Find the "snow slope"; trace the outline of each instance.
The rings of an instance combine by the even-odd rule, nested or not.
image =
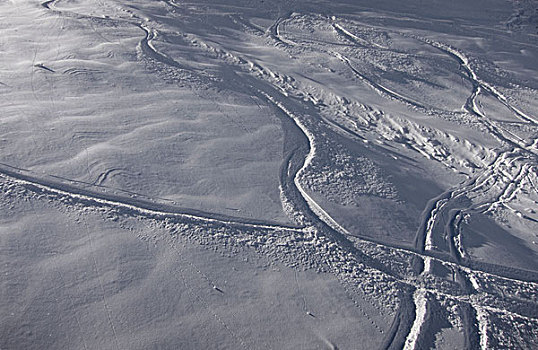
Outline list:
[[[2,38],[0,42],[0,241],[2,274],[0,348],[193,348],[320,348],[345,349],[376,348],[532,348],[538,346],[538,75],[538,34],[533,26],[533,1],[367,1],[167,0],[119,2],[114,0],[7,0],[0,3]]]

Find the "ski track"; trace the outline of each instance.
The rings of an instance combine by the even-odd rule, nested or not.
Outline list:
[[[514,198],[524,177],[528,174],[529,168],[537,161],[535,147],[524,144],[523,140],[509,131],[505,130],[484,115],[478,106],[476,101],[483,89],[508,108],[519,118],[524,122],[536,125],[536,120],[510,104],[505,96],[491,85],[481,80],[471,66],[468,58],[461,52],[447,45],[431,40],[415,36],[410,37],[420,40],[438,49],[458,61],[467,73],[466,77],[474,87],[463,108],[470,113],[476,115],[492,134],[501,142],[511,146],[510,151],[501,151],[495,161],[474,179],[485,178],[489,179],[495,176],[497,171],[503,166],[510,166],[513,159],[498,165],[498,160],[506,160],[505,155],[521,150],[529,155],[529,160],[524,163],[516,177],[506,184],[503,189],[494,200],[481,203],[472,207],[461,208],[448,220],[455,225],[448,226],[451,232],[461,232],[460,224],[465,213],[476,211],[487,213],[493,210],[496,206],[501,205],[509,209],[515,214],[521,214],[508,206],[507,202]],[[436,248],[433,243],[433,230],[438,218],[448,204],[455,199],[470,195],[481,186],[473,186],[463,185],[458,188],[457,195],[451,194],[448,200],[444,198],[438,201],[428,217],[424,242],[424,250],[432,250]],[[446,229],[445,234],[451,241],[450,246],[455,246],[456,257],[461,259],[465,255],[463,246],[461,242],[461,235],[448,234]],[[487,206],[486,210],[480,209]]]
[[[95,193],[85,190],[88,194],[73,192],[78,189],[71,186],[70,191],[61,188],[67,186],[63,184],[59,184],[40,182],[35,179],[29,180],[28,177],[13,171],[7,171],[4,166],[0,165],[0,174],[4,177],[24,185],[29,185],[34,186],[44,191],[54,193],[80,201],[87,201],[118,208],[128,209],[147,216],[170,217],[181,218],[201,222],[214,223],[235,226],[242,226],[246,228],[253,228],[265,230],[274,230],[300,232],[301,228],[291,227],[276,225],[269,225],[250,223],[243,221],[224,220],[218,218],[195,215],[187,213],[160,210],[156,208],[152,208],[150,203],[146,203],[145,207],[128,202],[127,198],[122,199],[125,201],[111,199],[112,196],[108,196],[104,193]]]
[[[421,289],[417,289],[413,295],[413,298],[415,306],[415,319],[412,326],[410,331],[405,341],[403,349],[406,350],[413,350],[417,348],[418,337],[419,337],[425,321],[427,312],[427,294],[425,290]]]
[[[483,310],[480,306],[473,304],[472,304],[477,316],[476,318],[477,320],[479,332],[480,345],[480,349],[483,350],[487,350],[489,349],[488,344],[488,325],[487,312]]]
[[[312,211],[317,215],[320,220],[324,222],[332,228],[341,233],[349,235],[350,233],[340,225],[317,203],[313,200],[309,194],[305,191],[300,182],[300,177],[306,170],[314,158],[316,151],[314,137],[310,132],[293,113],[280,103],[278,102],[272,97],[264,93],[262,93],[267,99],[271,101],[285,114],[291,118],[308,139],[309,143],[309,151],[300,170],[296,174],[294,178],[294,183],[297,188]]]
[[[375,82],[371,79],[367,77],[363,74],[353,67],[351,60],[347,57],[338,52],[334,51],[330,51],[330,53],[347,65],[357,78],[365,83],[374,90],[380,95],[399,101],[410,106],[418,109],[423,111],[427,111],[433,109],[433,107],[428,108],[422,104],[404,96],[380,84]]]
[[[268,33],[270,33],[270,36],[281,45],[285,46],[283,47],[289,46],[293,46],[297,45],[296,43],[291,40],[282,37],[280,33],[280,25],[287,19],[291,16],[291,12],[287,14],[278,18],[272,26],[268,29]]]
[[[423,214],[423,231],[417,233],[416,250],[400,248],[376,242],[378,247],[421,258],[425,262],[422,274],[430,274],[432,262],[440,263],[466,274],[476,293],[468,294],[451,294],[434,286],[428,287],[425,280],[415,280],[395,275],[387,276],[391,280],[414,287],[413,299],[415,307],[415,319],[405,340],[404,349],[417,349],[420,335],[426,321],[428,297],[445,298],[471,305],[475,311],[479,332],[481,349],[488,349],[488,312],[514,316],[535,322],[537,318],[498,308],[489,298],[501,299],[505,296],[496,296],[481,290],[478,278],[496,278],[512,283],[538,288],[538,283],[509,278],[470,268],[459,263],[434,256],[428,252],[436,249],[434,242],[435,228],[444,211],[455,200],[472,194],[486,186],[486,182],[497,176],[516,159],[509,156],[519,150],[527,156],[526,161],[517,174],[511,178],[494,200],[463,208],[453,208],[453,214],[445,229],[454,233],[449,236],[456,249],[456,258],[465,257],[464,248],[461,243],[461,223],[465,214],[471,211],[487,212],[500,205],[510,208],[508,204],[515,196],[525,178],[534,186],[529,174],[534,170],[530,162],[536,160],[536,151],[534,145],[526,145],[519,137],[500,127],[481,112],[476,102],[478,96],[484,91],[491,95],[510,110],[523,122],[536,125],[537,120],[511,104],[506,97],[493,86],[480,79],[472,68],[468,58],[461,52],[447,45],[427,39],[414,37],[442,51],[459,62],[466,72],[466,76],[473,86],[473,90],[464,107],[466,111],[476,116],[492,134],[502,142],[511,146],[511,150],[499,152],[492,165],[465,183],[442,194]],[[21,172],[1,166],[0,173],[5,180],[30,188],[34,187],[42,191],[49,192],[81,202],[126,209],[151,218],[173,217],[177,219],[252,229],[283,231],[301,236],[312,228],[252,223],[161,210],[148,206],[144,207],[125,201],[109,198],[105,195],[93,193],[76,193],[76,187],[63,188],[63,184],[40,182],[39,178],[29,177]],[[257,91],[291,119],[308,140],[309,150],[302,165],[293,178],[293,184],[316,218],[340,234],[352,235],[327,213],[303,188],[300,179],[316,155],[316,137],[297,115],[267,92]],[[245,71],[271,85],[285,97],[297,92],[291,84],[293,78],[272,71],[247,59],[214,47],[200,39],[195,38],[202,47],[219,55],[224,62]],[[153,43],[157,36],[148,19],[131,20],[106,18],[110,20],[134,25],[144,31],[144,37],[139,43],[139,48],[143,53],[159,62],[180,70],[188,69],[169,56],[157,50]],[[395,100],[422,111],[431,111],[435,108],[421,104],[368,78],[354,67],[351,60],[338,52],[329,50],[325,52],[345,63],[356,77],[382,96]],[[290,47],[301,45],[290,39],[283,37],[279,26],[292,16],[288,14],[278,18],[265,34],[272,38],[278,46]],[[362,39],[350,32],[332,18],[331,25],[337,33],[356,45],[367,46],[387,50],[382,46]],[[53,7],[58,0],[51,0],[41,3],[43,7],[61,14],[66,13]],[[235,20],[261,35],[260,29],[240,19]],[[354,132],[337,123],[321,118],[349,134]],[[96,181],[103,183],[112,170],[102,174]],[[318,99],[306,93],[312,105],[317,105]],[[94,18],[86,15],[71,14],[79,18]],[[169,5],[180,8],[175,2],[166,1]],[[413,147],[418,153],[426,153],[418,147]],[[330,262],[338,275],[339,267]],[[246,348],[244,340],[240,339],[241,345]],[[233,332],[224,324],[227,331]]]
[[[458,60],[468,73],[471,80],[476,86],[483,88],[487,91],[500,102],[508,108],[523,121],[527,123],[536,124],[538,123],[537,119],[526,114],[508,102],[508,99],[493,86],[479,78],[475,71],[471,67],[469,59],[461,52],[448,45],[433,41],[424,39],[421,40],[445,52]],[[478,95],[479,91],[475,94]]]
[[[537,121],[533,118],[526,115],[508,103],[506,97],[498,92],[494,87],[480,79],[472,68],[467,57],[461,52],[449,46],[432,40],[411,36],[416,39],[424,42],[438,49],[458,61],[467,73],[466,78],[470,81],[473,86],[473,90],[471,95],[464,106],[464,109],[480,118],[483,123],[490,131],[494,135],[502,142],[508,143],[514,147],[523,149],[534,155],[538,154],[536,150],[531,146],[523,144],[521,139],[499,126],[493,121],[485,116],[480,110],[477,104],[476,100],[483,88],[504,105],[514,112],[516,116],[528,123],[536,125]]]
[[[513,150],[520,148],[535,154],[534,150],[523,144],[520,138],[514,140],[511,136],[515,136],[511,132],[509,136],[493,122],[485,117],[476,104],[476,100],[484,83],[478,80],[476,75],[469,66],[466,60],[457,55],[464,64],[475,87],[464,108],[470,112],[480,117],[491,133],[501,141],[514,145]],[[471,181],[469,185],[460,186],[456,193],[448,191],[449,198],[444,197],[435,203],[435,206],[427,217],[426,232],[424,242],[424,250],[428,251],[436,248],[433,242],[433,230],[445,207],[447,207],[451,200],[471,194],[477,189],[483,186],[483,184],[473,185],[476,181]],[[474,209],[470,207],[451,211],[455,213],[449,220],[444,231],[450,242],[449,246],[454,248],[453,254],[458,260],[465,257],[465,250],[461,241],[461,229],[460,225],[464,216],[463,212],[469,212]],[[526,175],[530,164],[525,163],[515,178],[507,184],[502,192],[498,195],[496,200],[474,206],[478,209],[482,206],[488,206],[486,213],[494,208],[498,204],[503,205],[516,214],[520,214],[509,207],[506,203],[513,198],[519,189],[518,185]],[[471,304],[476,314],[476,321],[478,325],[480,346],[484,350],[488,348],[488,323],[486,310],[502,313],[498,308],[484,308],[472,301]],[[481,177],[485,178],[484,182],[494,176],[493,172],[487,170],[476,179],[477,180]],[[496,95],[496,91],[489,87],[489,91],[493,93],[497,99],[506,102],[506,100]],[[428,272],[430,263],[424,265],[424,273]],[[473,286],[478,290],[478,284],[472,278]],[[528,122],[535,122],[526,116],[522,117]],[[499,159],[508,152],[501,152]],[[420,321],[417,315],[416,324]],[[514,112],[520,116],[519,110]],[[414,335],[412,330],[409,336]],[[407,342],[405,348],[411,343]],[[513,111],[512,106],[507,106]],[[499,167],[494,167],[495,171]],[[419,305],[416,301],[417,309]]]

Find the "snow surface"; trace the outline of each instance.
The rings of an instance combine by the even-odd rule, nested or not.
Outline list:
[[[178,349],[313,349],[538,348],[538,33],[535,1],[481,0],[476,1],[230,0],[195,1],[165,0],[120,2],[115,0],[1,0],[0,61],[0,267],[0,349]]]

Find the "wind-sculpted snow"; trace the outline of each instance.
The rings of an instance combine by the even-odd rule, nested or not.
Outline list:
[[[359,5],[352,1],[201,1],[192,3],[170,0],[132,3],[52,0],[38,5],[24,2],[0,4],[11,16],[6,25],[5,70],[0,71],[0,91],[6,92],[1,126],[0,205],[6,212],[51,210],[86,230],[96,285],[105,316],[107,332],[99,339],[121,349],[129,344],[114,313],[122,304],[106,283],[111,266],[100,266],[103,248],[89,232],[88,217],[156,245],[166,241],[165,253],[180,243],[203,246],[236,260],[263,259],[270,267],[294,270],[294,282],[286,281],[279,294],[296,287],[302,320],[314,324],[319,343],[332,348],[350,347],[351,335],[342,334],[351,327],[371,335],[360,348],[532,348],[538,345],[538,235],[538,107],[536,101],[538,82],[531,73],[537,68],[532,59],[538,52],[526,3],[513,12],[497,1],[484,13],[483,4],[460,4],[466,11],[438,3],[429,8],[386,1]],[[221,338],[195,343],[227,348],[299,347],[298,339],[257,341],[248,329],[257,308],[237,312],[243,296],[233,296],[228,306],[214,295],[230,295],[211,273],[222,268],[179,254],[175,275],[183,292],[212,318]],[[335,279],[334,303],[353,306],[354,319],[338,313],[326,305],[309,305],[325,277],[310,283],[316,288],[301,292],[299,271],[310,271]],[[285,327],[276,312],[268,311],[270,333],[295,328],[296,318],[289,318]],[[38,43],[30,20],[16,14],[24,10],[46,34]],[[270,292],[255,295],[242,291],[263,305]],[[67,269],[58,267],[57,273],[66,289]],[[246,275],[254,279],[265,268],[252,267]],[[227,269],[222,278],[236,279],[235,269]],[[6,239],[9,254],[21,246]],[[83,318],[76,315],[78,331],[84,335]],[[26,53],[21,64],[16,61],[19,51]],[[43,322],[44,313],[35,315],[36,323]],[[74,296],[69,298],[72,309],[77,309]],[[93,346],[81,335],[85,349]],[[54,248],[52,255],[70,250]],[[6,228],[13,224],[5,213]],[[160,308],[167,301],[156,298]]]

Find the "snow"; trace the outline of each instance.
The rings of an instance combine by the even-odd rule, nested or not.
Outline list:
[[[120,2],[116,0],[10,0],[0,2],[2,38],[0,44],[0,235],[1,295],[0,348],[244,348],[380,348],[537,347],[538,311],[538,102],[536,8],[534,1],[483,0],[473,1],[330,1],[176,0]]]
[[[413,298],[414,299],[416,316],[412,326],[405,343],[404,350],[412,350],[417,348],[417,344],[418,338],[421,332],[421,329],[425,320],[427,311],[426,307],[427,299],[427,295],[424,290],[420,290],[415,291]]]

